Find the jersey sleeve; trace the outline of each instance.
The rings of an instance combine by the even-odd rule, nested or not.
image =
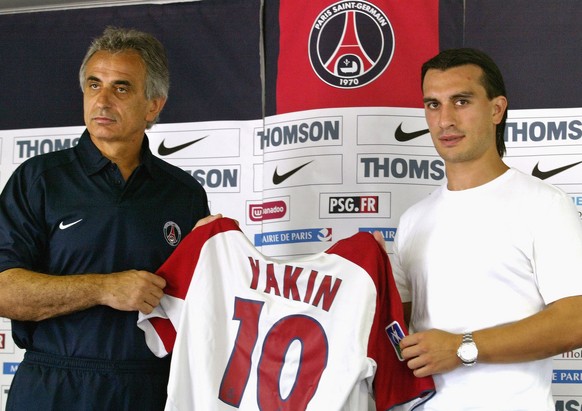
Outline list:
[[[377,291],[376,310],[368,344],[368,356],[376,362],[377,368],[373,383],[373,392],[377,410],[410,410],[427,401],[434,395],[435,389],[432,377],[416,378],[404,361],[399,360],[399,341],[408,332],[404,320],[402,303],[394,280],[388,255],[369,233],[359,233],[356,243],[359,247],[350,249],[341,250],[336,247],[333,251],[345,256],[365,269],[373,280]],[[401,329],[402,334],[398,333]]]
[[[189,233],[178,246],[170,256],[155,273],[166,279],[166,286],[160,304],[149,314],[139,313],[137,326],[144,331],[147,345],[154,354],[159,357],[165,356],[172,352],[176,340],[179,321],[188,291],[205,242],[213,236],[224,231],[235,230],[241,231],[234,221],[228,218],[222,218],[211,224],[207,224],[199,227]]]
[[[387,254],[382,253],[381,263],[379,269],[381,274],[379,283],[378,302],[379,306],[370,339],[370,350],[372,358],[377,358],[378,364],[378,369],[374,383],[375,396],[378,410],[392,409],[395,405],[400,405],[400,409],[410,410],[431,398],[436,393],[432,377],[417,378],[404,362],[396,354],[399,349],[400,338],[408,332],[404,320],[402,303],[392,273],[391,268]],[[398,324],[403,334],[399,336],[397,327],[393,324]],[[391,348],[386,350],[386,346]],[[390,351],[393,347],[395,351]]]

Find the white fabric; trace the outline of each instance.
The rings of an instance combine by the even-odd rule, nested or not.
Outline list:
[[[257,251],[231,220],[222,219],[197,229],[184,240],[158,273],[167,279],[168,285],[161,303],[150,316],[141,315],[138,324],[145,331],[148,345],[159,357],[173,350],[166,410],[195,411],[232,410],[234,404],[241,410],[276,409],[298,411],[303,410],[367,410],[369,398],[375,383],[375,396],[378,408],[384,410],[403,402],[413,401],[401,409],[410,409],[422,394],[430,396],[433,380],[416,378],[397,357],[384,329],[393,319],[402,323],[401,303],[390,272],[388,259],[370,234],[363,233],[339,242],[327,252],[285,262],[268,259]],[[228,390],[221,391],[222,379],[232,371],[236,376]],[[250,365],[234,365],[235,340],[238,353],[248,352],[236,358],[251,361]],[[307,407],[280,401],[288,399],[307,398]],[[177,332],[177,337],[167,328],[169,321],[160,319],[169,318]],[[261,400],[260,388],[269,386]],[[296,282],[290,280],[294,274],[298,274]],[[319,299],[319,290],[327,290]],[[235,393],[238,385],[243,395]],[[313,377],[322,370],[321,378]]]
[[[411,331],[435,328],[457,333],[476,330],[519,320],[538,312],[551,302],[569,296],[582,295],[582,227],[571,199],[560,190],[515,169],[511,169],[493,181],[480,187],[462,191],[451,191],[442,187],[404,213],[399,224],[392,261],[395,278],[403,301],[412,301]],[[504,365],[479,364],[470,368],[460,367],[451,372],[436,376],[437,395],[422,409],[434,411],[500,410],[554,411],[551,395],[552,359],[533,362]]]

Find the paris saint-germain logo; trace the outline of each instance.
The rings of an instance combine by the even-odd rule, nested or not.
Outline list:
[[[392,27],[384,12],[370,2],[364,1],[340,1],[324,9],[314,21],[309,38],[309,56],[312,67],[320,79],[331,86],[348,89],[361,87],[370,83],[380,76],[388,66],[392,58],[394,50],[394,36]]]
[[[164,236],[168,244],[174,247],[178,245],[181,239],[181,232],[180,228],[174,221],[169,221],[165,223],[163,230]]]

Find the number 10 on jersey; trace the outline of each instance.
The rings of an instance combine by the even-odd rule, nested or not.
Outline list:
[[[324,329],[318,321],[306,315],[291,315],[281,318],[265,334],[264,341],[258,341],[260,318],[264,302],[240,298],[236,297],[233,319],[240,322],[238,332],[219,390],[219,399],[238,409],[246,389],[255,389],[247,386],[251,372],[257,372],[257,384],[256,388],[258,408],[263,411],[304,411],[315,394],[328,360],[328,343]],[[294,380],[290,382],[291,389],[285,399],[281,394],[281,377],[288,350],[295,341],[302,347]],[[261,350],[258,364],[253,364],[252,360],[253,352],[257,349]]]

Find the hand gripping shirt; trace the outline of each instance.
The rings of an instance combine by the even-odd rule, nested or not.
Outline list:
[[[369,393],[374,395],[377,410],[400,409],[408,410],[425,401],[434,393],[432,378],[415,378],[404,362],[400,361],[385,329],[394,321],[403,324],[401,300],[396,290],[387,255],[369,233],[360,233],[340,241],[325,252],[302,258],[284,261],[267,258],[255,248],[232,220],[224,218],[198,228],[188,235],[158,271],[167,281],[166,294],[151,315],[141,315],[137,325],[145,331],[147,344],[157,356],[164,356],[172,352],[167,410],[293,410],[367,410]]]

